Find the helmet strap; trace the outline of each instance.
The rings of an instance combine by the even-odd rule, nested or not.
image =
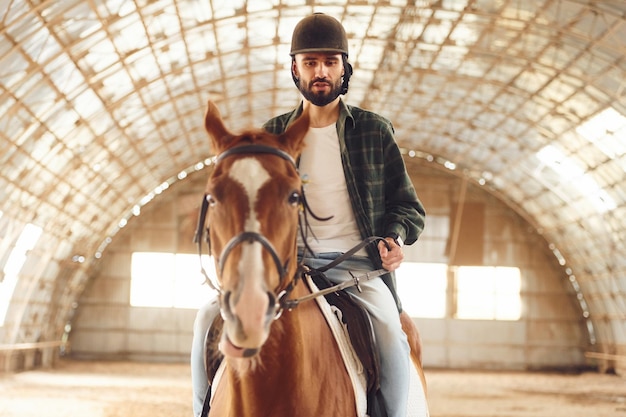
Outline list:
[[[292,57],[291,74],[292,78],[297,88],[298,87],[299,89],[299,77],[297,77],[294,71],[295,61],[295,56]]]

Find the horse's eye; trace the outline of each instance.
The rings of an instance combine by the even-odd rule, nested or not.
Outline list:
[[[206,201],[208,202],[209,206],[214,207],[217,202],[211,194],[207,194],[206,197]]]
[[[297,191],[293,191],[289,196],[288,201],[289,204],[293,206],[298,205],[300,202],[300,195]]]

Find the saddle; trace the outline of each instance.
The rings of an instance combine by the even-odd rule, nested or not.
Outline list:
[[[388,417],[380,389],[380,362],[371,320],[367,311],[345,289],[324,295],[330,305],[341,311],[340,319],[346,329],[352,346],[364,369],[367,381],[367,415],[371,417]],[[223,325],[223,319],[218,315],[207,333],[205,345],[205,362],[207,371],[209,386],[204,408],[208,415],[211,387],[223,357],[217,346],[219,341]],[[315,270],[307,272],[316,286],[321,290],[333,285],[322,272]]]

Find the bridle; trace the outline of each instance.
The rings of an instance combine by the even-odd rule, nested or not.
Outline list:
[[[222,251],[217,261],[218,275],[222,276],[226,260],[234,248],[244,243],[258,242],[269,253],[279,274],[279,283],[278,288],[280,292],[276,297],[277,311],[275,319],[279,317],[282,312],[283,301],[295,287],[294,279],[286,285],[289,260],[282,262],[273,245],[265,236],[257,232],[249,231],[243,231],[230,239]],[[286,152],[271,146],[259,144],[249,144],[234,147],[225,151],[218,155],[215,161],[216,166],[225,159],[233,155],[250,154],[267,154],[279,157],[289,162],[297,173],[297,165],[293,157]],[[203,197],[193,243],[198,245],[198,255],[202,256],[202,240],[203,234],[208,247],[208,252],[211,253],[211,246],[209,228],[205,228],[206,217],[210,206],[209,197],[206,193]],[[224,293],[218,281],[211,278],[200,261],[202,275],[209,286],[221,295]]]

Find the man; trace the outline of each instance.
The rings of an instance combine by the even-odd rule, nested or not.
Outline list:
[[[319,268],[346,252],[369,236],[384,236],[390,250],[381,242],[376,246],[370,245],[324,274],[334,283],[352,279],[349,270],[356,275],[383,267],[392,273],[404,259],[401,245],[415,242],[423,229],[425,213],[412,185],[394,137],[393,127],[389,121],[379,115],[345,104],[339,96],[347,92],[352,69],[348,61],[348,44],[345,30],[337,20],[324,14],[316,13],[301,20],[294,29],[291,46],[292,76],[304,99],[298,108],[291,112],[271,119],[263,126],[268,132],[279,134],[304,111],[309,111],[311,123],[299,164],[299,172],[306,182],[305,189],[308,204],[316,215],[327,220],[310,219],[311,233],[306,242],[313,253],[304,249],[304,242],[299,242],[299,254],[303,263],[313,268]],[[393,273],[380,278],[361,283],[362,293],[353,288],[348,289],[367,309],[371,318],[380,355],[382,397],[388,417],[406,417],[410,375],[409,345],[401,327],[398,312],[401,307],[396,294]],[[203,367],[202,342],[209,323],[219,310],[214,304],[199,311],[194,328],[194,343],[192,349],[192,376],[194,380],[194,414],[199,416],[206,387],[206,374]]]

